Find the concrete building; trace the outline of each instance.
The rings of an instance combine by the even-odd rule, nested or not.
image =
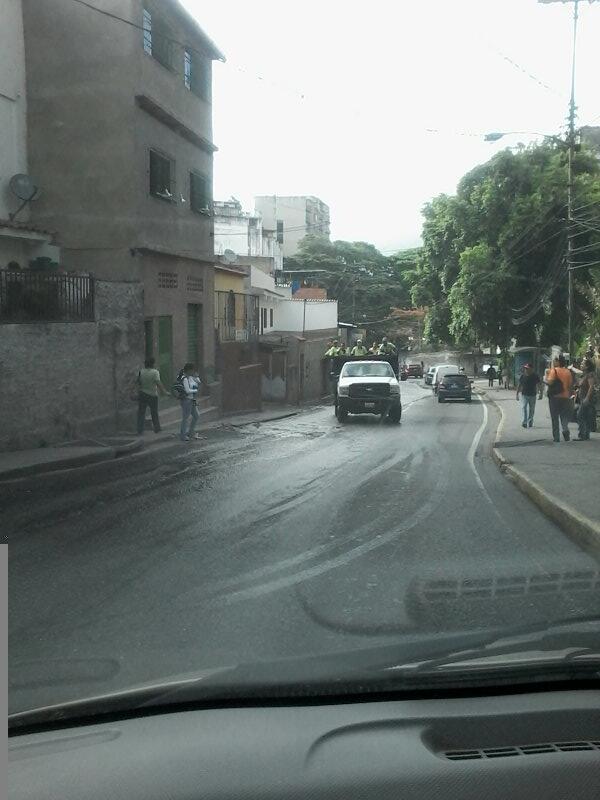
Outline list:
[[[88,271],[103,279],[144,283],[144,330],[146,355],[155,354],[165,384],[185,360],[196,361],[207,376],[214,368],[214,294],[212,196],[213,159],[211,89],[212,61],[224,57],[177,0],[95,0],[93,8],[67,0],[23,0],[28,114],[29,166],[42,190],[33,217],[37,225],[57,232],[65,268]]]
[[[244,260],[240,263],[255,264],[269,274],[281,273],[283,267],[283,253],[281,244],[277,240],[275,228],[270,229],[264,225],[261,215],[244,212],[240,202],[233,198],[228,201],[215,201],[213,205],[214,213],[214,232],[215,254],[223,255],[228,249]]]
[[[49,258],[56,261],[60,258],[58,249],[52,245],[53,237],[51,232],[40,228],[29,222],[30,214],[30,204],[25,202],[9,186],[14,175],[28,175],[27,136],[27,106],[24,33],[21,0],[0,0],[0,228],[0,269],[26,267],[38,258]]]
[[[284,257],[293,256],[297,252],[300,241],[307,235],[311,234],[329,237],[330,233],[330,215],[329,208],[323,201],[313,196],[282,196],[271,195],[255,197],[255,212],[261,216],[264,227],[275,230],[277,238],[281,245]]]

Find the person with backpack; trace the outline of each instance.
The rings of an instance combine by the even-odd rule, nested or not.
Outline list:
[[[149,358],[145,360],[144,368],[139,371],[137,379],[138,395],[137,432],[139,436],[143,435],[145,422],[146,410],[149,406],[151,415],[154,433],[159,433],[161,430],[158,411],[158,394],[159,390],[163,395],[169,395],[161,381],[159,370],[155,368],[155,358]]]
[[[589,359],[585,359],[583,366],[583,376],[579,385],[578,392],[579,408],[577,416],[578,426],[578,441],[586,441],[590,440],[590,433],[592,429],[596,414],[595,398],[596,394],[595,389],[595,364]]]
[[[179,395],[182,411],[182,416],[180,430],[180,439],[187,442],[193,438],[196,424],[198,419],[197,400],[201,382],[194,364],[189,362],[184,365],[182,370],[179,374],[174,388]],[[191,418],[188,426],[188,420]]]
[[[549,401],[549,407],[552,423],[553,442],[560,442],[560,427],[562,427],[563,438],[566,442],[570,440],[569,424],[572,414],[571,391],[573,383],[573,377],[571,371],[567,368],[565,356],[561,355],[554,359],[552,367],[549,371],[546,382],[548,387],[547,394]]]

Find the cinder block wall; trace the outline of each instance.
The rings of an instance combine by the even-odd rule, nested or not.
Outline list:
[[[15,450],[54,444],[78,438],[113,432],[124,426],[132,429],[135,407],[130,398],[135,388],[135,378],[143,360],[143,289],[139,283],[97,281],[96,286],[95,322],[71,323],[0,324],[0,450]]]

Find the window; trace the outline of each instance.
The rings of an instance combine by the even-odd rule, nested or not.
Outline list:
[[[212,188],[210,179],[206,176],[196,172],[190,172],[190,206],[192,210],[198,213],[209,213],[211,208],[212,198]]]
[[[276,237],[278,243],[283,244],[284,238],[284,224],[283,220],[277,220],[276,225]]]
[[[187,89],[206,101],[210,101],[210,62],[198,54],[193,53],[189,50],[184,50],[184,83]]]
[[[395,377],[392,367],[387,362],[383,362],[375,364],[346,363],[342,370],[341,377]]]
[[[261,334],[267,326],[267,309],[265,308],[261,308]]]
[[[187,291],[195,291],[202,292],[204,288],[203,283],[203,278],[196,276],[188,275],[186,285]]]
[[[274,323],[274,312],[272,308],[269,311],[269,327],[273,327]]]
[[[150,150],[149,165],[149,190],[152,195],[166,201],[173,202],[174,186],[174,162],[170,159],[154,150]]]
[[[147,9],[143,9],[143,50],[164,66],[170,69],[172,68],[172,41],[171,32],[159,16],[155,15],[153,19],[152,13]]]
[[[144,51],[152,56],[152,19],[150,11],[143,9],[143,43]]]
[[[174,289],[178,288],[178,274],[171,272],[158,272],[158,288],[165,288]]]

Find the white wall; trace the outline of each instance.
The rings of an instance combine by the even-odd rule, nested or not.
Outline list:
[[[225,217],[215,216],[214,221],[214,253],[221,256],[227,248],[239,255],[245,256],[250,255],[248,244],[248,218],[240,217]]]
[[[14,173],[27,173],[25,59],[21,0],[0,0],[0,218],[8,218],[9,213],[15,211],[20,203],[8,190],[8,181]],[[27,220],[27,213],[25,208],[18,217],[20,221]]]
[[[336,300],[320,301],[285,300],[278,303],[276,310],[276,326],[278,330],[295,332],[337,329],[337,316],[338,308]]]

